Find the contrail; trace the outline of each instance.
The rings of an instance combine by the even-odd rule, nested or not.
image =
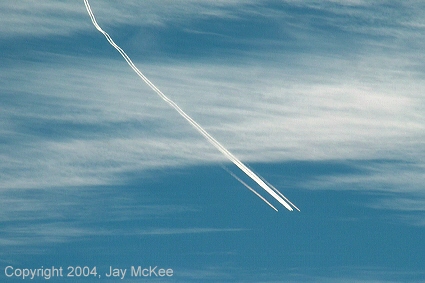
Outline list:
[[[271,184],[260,176],[261,179],[263,179],[263,181],[277,193],[287,202],[298,211],[300,211],[300,209],[296,206],[287,198],[276,188]]]
[[[218,150],[223,154],[261,187],[286,208],[290,211],[293,211],[292,206],[296,207],[290,202],[276,189],[271,188],[259,177],[216,140],[208,133],[196,122],[189,116],[174,102],[166,96],[151,82],[144,75],[134,64],[128,56],[112,39],[98,24],[89,4],[88,0],[84,0],[87,11],[95,28],[105,36],[107,40],[122,56],[128,64],[145,83],[153,90],[166,102],[171,106],[184,118]]]
[[[225,170],[233,177],[242,184],[248,189],[261,199],[273,209],[276,211],[278,211],[274,206],[261,195],[242,180],[232,172],[223,165],[222,168]]]

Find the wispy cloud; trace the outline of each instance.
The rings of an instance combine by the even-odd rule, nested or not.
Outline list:
[[[82,239],[90,236],[94,237],[113,236],[161,236],[187,234],[237,232],[246,231],[246,229],[236,228],[211,228],[207,227],[177,228],[162,228],[130,229],[124,230],[104,228],[98,228],[80,226],[81,223],[57,222],[56,223],[42,224],[41,219],[36,223],[25,225],[21,225],[17,223],[12,227],[3,227],[0,232],[6,236],[4,241],[0,242],[1,245],[10,247],[17,246],[38,246],[48,244],[62,243]]]
[[[408,273],[395,271],[382,268],[378,268],[357,266],[344,266],[336,268],[340,271],[338,273],[335,269],[325,270],[321,271],[327,275],[309,275],[309,272],[316,268],[312,267],[301,270],[297,268],[289,268],[281,270],[270,270],[257,272],[256,277],[256,282],[269,283],[275,283],[282,282],[282,274],[285,274],[284,282],[322,282],[363,283],[385,283],[400,282],[396,278],[402,278],[405,276],[413,278],[422,276],[422,274],[415,272]],[[246,278],[246,282],[251,282],[253,275],[251,272],[239,269],[229,265],[225,266],[211,265],[203,268],[186,270],[182,270],[180,274],[190,281],[202,280],[206,281],[213,280],[213,281],[220,280],[220,282],[231,282],[235,277],[242,278]],[[421,282],[414,279],[408,282]]]
[[[271,5],[267,2],[259,4],[258,1],[246,0],[218,1],[192,0],[176,1],[139,1],[131,0],[124,3],[118,3],[114,1],[93,1],[92,5],[97,12],[100,21],[107,26],[131,25],[136,26],[159,26],[178,25],[189,27],[191,22],[201,19],[241,19],[254,16],[267,18],[273,22],[288,26],[300,35],[325,27],[331,27],[351,33],[387,36],[394,38],[407,38],[423,36],[420,32],[425,26],[423,15],[424,5],[419,1],[412,0],[395,3],[391,1],[343,1],[333,0],[317,2],[309,2],[294,0],[283,1],[278,5]],[[5,2],[0,4],[0,17],[2,24],[0,30],[0,34],[7,37],[26,36],[67,35],[84,30],[90,30],[90,24],[85,17],[84,5],[77,1],[72,2],[62,1],[44,1],[38,4],[28,0],[15,3]],[[297,17],[301,12],[304,17]],[[289,29],[284,29],[294,35]]]
[[[287,282],[390,282],[425,277],[418,264],[409,269],[409,254],[397,253],[394,246],[414,238],[418,243],[424,226],[425,184],[425,75],[425,8],[420,1],[295,1],[154,1],[91,1],[99,22],[129,54],[141,70],[159,88],[241,160],[248,163],[265,162],[274,169],[262,174],[279,188],[298,188],[300,194],[323,195],[340,193],[307,191],[351,190],[356,197],[343,200],[367,211],[362,216],[341,214],[339,219],[325,227],[307,212],[289,224],[298,229],[300,223],[309,223],[310,235],[335,232],[334,236],[311,240],[293,261],[308,259],[322,265],[322,255],[335,259],[336,265],[314,270],[307,267],[270,270],[249,269],[245,262],[239,266],[201,264],[179,271],[182,280],[198,282],[203,279],[222,282],[256,278],[255,282],[281,282],[283,273]],[[198,239],[204,243],[229,236],[229,245],[220,245],[219,254],[209,254],[209,248],[199,250],[204,258],[240,258],[243,248],[230,255],[225,253],[234,248],[234,240],[248,232],[254,240],[262,234],[252,233],[246,222],[230,222],[211,215],[210,223],[203,223],[205,212],[185,198],[182,204],[171,188],[147,187],[172,169],[227,161],[136,77],[112,48],[105,48],[103,38],[94,31],[81,1],[71,2],[46,1],[42,3],[3,1],[0,5],[1,66],[0,71],[0,260],[8,264],[22,256],[76,246],[79,242],[122,238],[169,243],[170,239]],[[363,240],[394,253],[387,260],[378,258],[380,252],[369,251],[374,259],[356,258],[362,251],[347,255],[345,247],[355,247],[357,228],[367,230],[374,237]],[[404,260],[405,274],[393,269],[358,266],[342,267],[329,246],[337,237],[342,241],[336,256],[350,257],[347,263],[393,266]],[[403,228],[384,242],[388,221]],[[288,241],[293,247],[309,238],[291,234]],[[369,230],[374,220],[381,224],[377,231]],[[98,40],[103,53],[94,55]],[[420,251],[405,243],[420,259]],[[184,257],[198,251],[189,249]],[[317,249],[307,248],[317,244]]]
[[[395,199],[385,199],[381,200],[377,203],[373,204],[372,207],[382,209],[396,210],[413,211],[419,211],[424,212],[425,210],[425,200],[423,199],[419,199],[397,198]]]
[[[315,181],[321,189],[337,188],[337,184],[350,184],[352,189],[387,190],[402,192],[421,191],[425,133],[424,68],[424,10],[420,2],[410,1],[391,5],[385,1],[323,1],[319,3],[307,3],[303,1],[287,1],[278,7],[250,1],[189,1],[184,5],[154,1],[147,2],[131,1],[123,3],[93,1],[93,5],[103,25],[109,26],[112,34],[121,27],[154,25],[166,28],[181,22],[181,29],[207,33],[216,32],[198,25],[192,26],[190,20],[204,18],[242,20],[251,14],[259,15],[272,27],[267,36],[240,37],[223,33],[229,42],[242,41],[250,48],[240,50],[236,59],[189,61],[170,59],[154,64],[139,60],[134,61],[154,83],[243,161],[254,162],[298,160],[362,160],[385,159],[411,162],[411,167],[395,167],[380,165],[376,168],[367,168],[370,174],[359,179],[352,176],[327,177]],[[35,53],[46,60],[42,63],[35,60],[17,62],[7,58],[1,68],[0,159],[1,189],[120,184],[122,173],[161,167],[200,164],[225,160],[142,84],[117,57],[92,58],[82,55],[56,55],[60,50]],[[94,32],[82,3],[48,2],[42,4],[26,1],[17,3],[2,2],[0,33],[8,42],[13,42],[14,37],[46,37],[59,35],[82,38]],[[270,49],[259,49],[259,44],[274,47]]]
[[[367,192],[369,202],[359,203],[386,221],[404,222],[411,230],[424,228],[425,110],[425,7],[421,1],[298,1],[178,1],[91,1],[99,22],[133,58],[137,66],[168,96],[240,159],[245,162],[273,162],[280,165],[275,185],[310,190],[351,190],[361,197]],[[199,209],[188,204],[176,204],[172,195],[166,204],[148,189],[129,191],[127,186],[135,174],[151,181],[159,177],[151,172],[222,162],[226,160],[138,79],[112,49],[104,48],[103,38],[93,30],[82,1],[42,1],[2,1],[0,5],[0,58],[0,236],[0,261],[11,263],[12,255],[42,253],[48,248],[82,240],[124,236],[144,239],[182,237],[216,238],[222,234],[237,235],[245,233],[244,226],[200,223]],[[399,274],[393,270],[350,266],[343,270],[330,276],[318,277],[299,270],[286,273],[288,282],[389,282],[395,278],[423,278],[424,274]],[[181,274],[193,282],[206,277],[214,281],[234,281],[235,269],[205,265]],[[273,283],[269,271],[256,278]],[[298,162],[302,164],[292,172],[284,166]],[[97,55],[91,47],[102,44],[102,53]],[[274,280],[280,282],[282,273],[280,269]],[[354,271],[340,277],[341,271]]]
[[[12,190],[0,192],[0,221],[1,225],[0,232],[1,237],[0,244],[3,248],[0,257],[7,257],[8,252],[12,249],[25,250],[26,253],[37,253],[40,247],[79,240],[91,237],[124,236],[134,237],[156,235],[154,236],[167,235],[243,232],[247,229],[240,228],[197,226],[187,221],[168,226],[164,220],[172,218],[175,222],[179,217],[186,219],[195,213],[198,213],[197,209],[183,205],[165,204],[158,204],[157,200],[146,193],[122,189],[113,189],[104,187],[80,188],[60,188],[41,190]]]
[[[216,1],[212,2],[203,0],[185,0],[178,3],[169,0],[160,2],[154,1],[145,1],[141,2],[132,0],[124,3],[117,3],[114,1],[93,1],[92,5],[98,11],[100,19],[105,20],[105,24],[109,26],[125,25],[160,26],[175,22],[185,22],[192,18],[216,17],[223,18],[234,17],[234,9],[256,1],[248,0]],[[84,5],[78,1],[55,1],[49,0],[42,3],[36,3],[26,0],[14,3],[6,2],[0,3],[0,35],[4,37],[39,37],[57,35],[63,36],[91,29],[90,24],[87,20]]]
[[[267,66],[235,66],[196,64],[186,68],[179,65],[141,65],[159,86],[242,160],[259,161],[387,158],[420,162],[424,135],[423,111],[420,82],[405,71],[401,77],[388,77],[381,65],[374,68],[363,59],[368,68],[361,65],[337,74],[337,69],[325,70],[336,64],[347,67],[349,63],[322,59],[313,63],[317,68],[321,63],[326,74],[307,74],[300,79],[302,69],[283,70],[279,67]],[[107,183],[113,180],[114,174],[128,170],[141,170],[154,167],[223,160],[210,146],[154,95],[136,80],[132,74],[124,75],[128,70],[118,62],[84,58],[84,64],[70,64],[70,59],[78,62],[79,58],[59,59],[58,63],[29,68],[25,66],[3,69],[4,79],[14,83],[3,84],[3,103],[5,110],[2,114],[2,158],[8,162],[2,162],[3,188],[96,184]],[[375,80],[361,81],[361,70],[367,71]],[[111,65],[117,66],[118,71],[112,70]],[[186,146],[192,144],[191,150]]]
[[[148,229],[137,231],[136,230],[135,234],[140,235],[166,235],[187,234],[211,233],[230,232],[237,232],[246,231],[246,229],[236,228],[207,228],[202,227],[198,228],[158,228]]]
[[[0,13],[1,21],[0,35],[3,37],[27,37],[51,35],[67,35],[81,29],[85,26],[81,13],[85,10],[78,2],[56,1],[45,1],[38,3],[31,1],[21,1],[16,3],[6,2],[0,3]]]

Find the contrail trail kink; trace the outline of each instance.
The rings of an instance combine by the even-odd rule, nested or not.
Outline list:
[[[275,188],[266,184],[264,181],[238,159],[208,133],[196,122],[189,116],[174,102],[166,96],[151,82],[143,74],[134,64],[128,56],[112,39],[97,23],[94,15],[89,4],[88,0],[84,0],[87,11],[95,28],[105,36],[107,40],[122,56],[128,64],[145,83],[153,90],[166,102],[171,106],[184,118],[218,150],[223,154],[261,187],[286,208],[291,211],[293,211],[293,207],[299,211],[299,209],[294,205]],[[266,201],[266,203],[276,210],[270,203]],[[242,184],[247,185],[237,178]]]

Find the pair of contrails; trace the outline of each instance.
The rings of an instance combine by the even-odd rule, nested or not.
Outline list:
[[[214,138],[186,113],[174,102],[165,95],[149,80],[145,76],[134,64],[127,54],[125,53],[123,49],[118,46],[112,39],[98,24],[89,4],[88,0],[84,0],[87,11],[95,28],[105,36],[107,40],[122,56],[128,64],[141,79],[167,103],[172,107],[203,136],[210,143],[223,154],[241,170],[269,194],[286,208],[292,212],[294,208],[299,211],[299,209],[274,187],[270,184],[263,180],[238,159]],[[246,187],[252,191],[272,208],[277,211],[275,207],[263,197],[250,187],[233,173],[229,171],[228,172]]]

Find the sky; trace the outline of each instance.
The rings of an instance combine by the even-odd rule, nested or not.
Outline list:
[[[262,1],[240,0],[216,1],[194,0],[168,1],[89,1],[98,23],[128,55],[144,75],[234,155],[288,197],[301,211],[287,211],[210,144],[136,75],[120,55],[93,26],[82,1],[45,1],[4,1],[0,3],[0,247],[0,278],[2,282],[22,282],[13,272],[25,269],[64,267],[63,277],[53,277],[48,281],[121,282],[361,282],[425,282],[425,54],[425,4],[421,1],[337,1]],[[130,276],[130,266],[155,267],[173,270],[173,276],[160,278]],[[96,268],[96,275],[67,278],[68,266]],[[279,211],[272,209],[231,175],[228,170],[269,200]],[[111,267],[128,270],[124,279],[106,277]],[[46,282],[44,276],[37,276],[32,282]]]

